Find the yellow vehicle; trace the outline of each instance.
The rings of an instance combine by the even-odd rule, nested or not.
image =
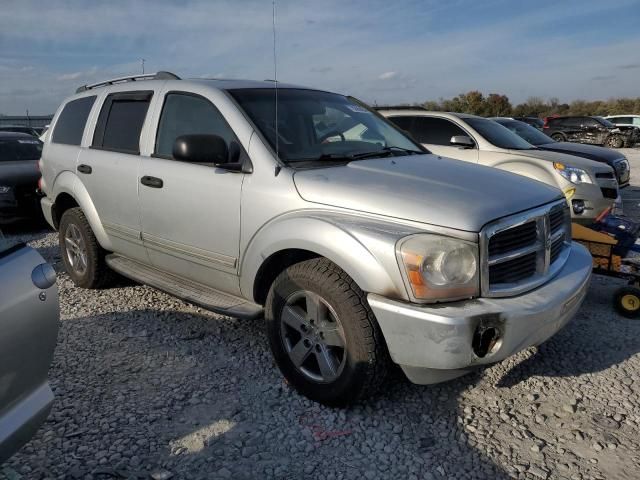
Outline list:
[[[616,247],[619,242],[614,236],[573,223],[572,228],[572,238],[587,247],[593,258],[593,273],[626,279],[629,285],[617,289],[614,295],[614,308],[622,315],[628,318],[640,318],[640,257],[633,257],[623,256],[616,253]]]

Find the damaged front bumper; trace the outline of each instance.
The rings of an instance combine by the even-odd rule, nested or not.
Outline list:
[[[587,292],[592,268],[592,257],[585,248],[574,242],[565,265],[555,277],[541,287],[518,296],[507,298],[480,298],[446,304],[428,305],[416,305],[388,299],[379,295],[369,294],[368,301],[379,323],[393,361],[401,366],[410,381],[419,384],[436,383],[460,376],[475,366],[497,362],[531,346],[539,345],[559,331],[574,315],[580,306]]]

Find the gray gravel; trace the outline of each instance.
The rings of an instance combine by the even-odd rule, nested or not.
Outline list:
[[[587,300],[574,321],[550,341],[491,367],[438,386],[419,387],[397,378],[382,395],[367,404],[347,410],[330,410],[298,396],[282,379],[271,358],[260,321],[248,322],[218,316],[146,287],[128,284],[101,291],[78,290],[61,270],[55,234],[44,231],[12,232],[26,239],[58,267],[61,302],[61,327],[56,355],[50,374],[56,400],[51,416],[33,440],[4,466],[4,478],[103,478],[204,479],[215,478],[422,479],[509,478],[536,479],[636,479],[640,468],[640,323],[617,316],[610,306],[616,280],[595,277]],[[640,180],[625,191],[627,211],[640,212]],[[640,149],[628,152],[640,179]]]

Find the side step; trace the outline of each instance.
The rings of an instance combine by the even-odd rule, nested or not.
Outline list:
[[[191,303],[219,314],[245,319],[255,319],[263,316],[263,308],[259,305],[229,294],[221,292],[212,288],[175,275],[163,272],[155,268],[115,254],[108,254],[105,259],[108,266],[115,271],[130,279],[153,287]]]

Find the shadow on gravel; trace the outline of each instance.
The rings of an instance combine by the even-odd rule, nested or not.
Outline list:
[[[7,464],[28,478],[148,478],[154,472],[167,472],[180,479],[230,478],[239,479],[270,478],[372,479],[509,478],[474,442],[467,437],[463,425],[470,416],[462,412],[457,400],[480,380],[481,374],[477,372],[444,384],[426,387],[412,385],[402,378],[393,378],[382,394],[367,403],[345,410],[327,409],[300,396],[284,382],[271,357],[261,321],[251,322],[221,317],[202,311],[159,310],[152,307],[157,294],[147,292],[144,301],[150,308],[63,319],[54,362],[50,375],[56,399],[50,418],[29,445]],[[122,289],[117,295],[141,296],[140,289]],[[479,426],[476,435],[485,435],[489,445],[493,431]],[[158,300],[167,305],[164,295]]]
[[[625,361],[640,351],[640,320],[627,319],[616,314],[611,304],[614,290],[620,285],[616,281],[603,277],[594,276],[588,297],[575,318],[560,332],[539,347],[536,353],[517,365],[501,378],[496,386],[509,388],[533,376],[560,377],[569,377],[602,372]]]

